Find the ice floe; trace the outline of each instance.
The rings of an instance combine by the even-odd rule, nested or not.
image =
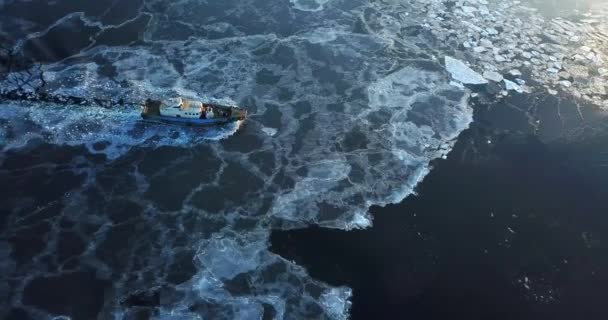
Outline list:
[[[451,74],[453,79],[458,81],[464,84],[485,84],[489,82],[481,75],[473,70],[469,67],[463,62],[457,59],[447,56],[445,58],[445,66],[447,71]]]
[[[516,84],[516,83],[506,79],[504,79],[505,86],[506,90],[513,90],[517,92],[522,93],[523,91],[520,85]]]
[[[266,134],[270,136],[273,136],[277,134],[277,129],[273,128],[264,127],[263,129],[262,127],[262,131]]]
[[[483,76],[486,79],[490,80],[494,82],[500,82],[503,80],[503,76],[499,73],[494,71],[484,71]]]

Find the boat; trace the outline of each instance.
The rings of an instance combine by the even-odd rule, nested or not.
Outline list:
[[[141,115],[143,119],[148,120],[169,123],[199,126],[211,126],[224,124],[245,119],[247,115],[247,111],[238,107],[215,104],[181,98],[178,98],[168,102],[159,100],[147,99],[142,107],[142,111]]]

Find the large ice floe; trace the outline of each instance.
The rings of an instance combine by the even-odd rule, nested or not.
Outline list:
[[[134,319],[145,313],[156,319],[347,319],[352,291],[347,287],[332,287],[309,277],[305,269],[268,251],[268,238],[271,228],[297,228],[314,224],[330,228],[351,229],[371,226],[368,207],[397,202],[409,195],[428,172],[430,160],[447,155],[459,133],[472,122],[468,85],[498,85],[518,93],[533,89],[530,78],[549,88],[557,88],[600,104],[606,75],[601,44],[603,35],[593,17],[571,24],[559,19],[548,20],[519,2],[456,1],[450,10],[443,1],[286,1],[152,1],[122,8],[125,21],[114,21],[103,13],[121,11],[122,1],[96,15],[92,8],[74,8],[46,26],[0,12],[4,29],[16,31],[15,50],[35,55],[43,64],[23,65],[0,78],[1,96],[29,100],[0,104],[0,175],[8,184],[46,186],[53,191],[41,197],[33,187],[30,194],[13,191],[0,204],[11,211],[1,239],[19,239],[20,233],[35,227],[46,245],[24,252],[18,241],[0,241],[0,255],[14,259],[0,266],[17,284],[3,301],[1,310],[24,309],[34,318],[69,316],[75,309],[54,307],[36,299],[35,292],[76,276],[94,280],[102,292],[98,307],[87,309],[109,319]],[[226,99],[250,110],[247,122],[226,128],[200,129],[147,125],[139,121],[136,103],[148,97],[170,97],[180,95],[203,99]],[[60,39],[64,31],[72,56],[44,55],[44,43]],[[82,248],[65,254],[62,243],[83,243]],[[14,6],[35,6],[37,2],[6,2],[5,11]],[[80,39],[68,32],[75,25],[88,32]],[[593,37],[579,30],[594,28]],[[16,53],[2,49],[5,56]]]

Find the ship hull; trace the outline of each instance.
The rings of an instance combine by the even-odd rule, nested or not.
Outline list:
[[[238,121],[238,119],[232,118],[227,119],[223,118],[206,119],[190,118],[169,116],[157,115],[147,115],[143,113],[141,115],[143,119],[151,121],[166,123],[183,125],[192,126],[203,126],[201,127],[209,126],[213,126],[226,124],[232,122]]]

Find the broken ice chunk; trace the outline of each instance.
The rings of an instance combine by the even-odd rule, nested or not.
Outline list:
[[[461,83],[457,81],[450,81],[450,83],[449,84],[453,86],[457,87],[461,89],[464,89],[464,85]]]
[[[477,11],[477,8],[469,6],[462,6],[461,8],[464,13],[469,16],[473,16],[473,13]]]
[[[554,62],[553,65],[556,69],[561,70],[562,68],[562,63],[560,62]]]
[[[509,71],[509,75],[510,74],[513,76],[521,76],[522,74],[519,70],[515,69],[513,69]]]
[[[522,93],[523,91],[520,85],[517,84],[509,80],[505,79],[504,80],[506,90],[513,90],[519,93]]]
[[[497,35],[498,33],[498,32],[495,28],[491,27],[487,28],[486,27],[486,32],[490,35]]]
[[[264,127],[263,129],[262,127],[262,131],[267,134],[267,135],[272,136],[276,135],[277,131],[277,129],[273,128]]]
[[[586,59],[581,55],[579,54],[575,54],[573,57],[574,60],[578,60],[578,61]]]
[[[500,82],[503,80],[503,76],[500,74],[494,71],[484,71],[483,76],[485,78],[492,81],[496,82]]]
[[[506,61],[505,57],[501,56],[503,55],[496,54],[494,57],[497,62],[504,62]]]
[[[464,84],[486,84],[489,82],[485,79],[478,73],[473,70],[461,61],[451,57],[447,56],[445,58],[445,65],[446,69],[451,75],[453,79],[458,81]]]
[[[493,47],[493,43],[489,40],[484,38],[480,40],[479,43],[481,46],[489,48]]]

